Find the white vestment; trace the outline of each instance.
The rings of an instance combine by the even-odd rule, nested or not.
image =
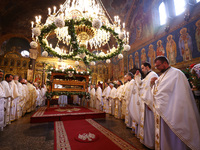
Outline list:
[[[60,95],[58,101],[59,106],[61,107],[65,107],[68,103],[68,96],[66,95]]]
[[[18,118],[22,117],[23,113],[23,110],[25,106],[25,91],[24,87],[20,82],[16,81],[15,80],[16,86],[17,84],[19,95],[20,93],[20,98],[17,104],[17,116]]]
[[[162,74],[158,79],[155,84],[153,88],[154,99],[155,117],[155,139],[156,143],[155,148],[158,149],[169,149],[167,148],[173,149],[178,146],[183,148],[185,144],[190,148],[196,150],[200,150],[200,118],[198,110],[195,101],[194,97],[187,79],[183,73],[183,72],[175,68],[171,67]],[[174,146],[174,144],[172,139],[180,140]],[[169,132],[171,130],[173,134],[166,136]]]
[[[42,102],[42,98],[41,91],[38,87],[38,89],[36,89],[37,95],[36,102],[36,106],[41,106]]]
[[[114,105],[115,107],[114,99],[116,98],[116,94],[117,90],[115,87],[113,87],[110,92],[109,95],[108,99],[109,97],[109,108],[108,113],[114,115],[114,107],[115,109]]]
[[[37,94],[36,89],[32,84],[28,83],[27,82],[27,86],[29,91],[29,100],[27,102],[27,112],[31,112],[31,111],[35,110],[36,106],[36,102]]]
[[[122,97],[121,99],[124,85],[120,85],[117,89],[117,91],[115,101],[115,118],[121,119],[121,117],[122,111],[121,113],[122,109]]]
[[[96,109],[101,110],[102,110],[103,103],[102,94],[102,89],[99,87],[98,87],[95,94],[96,96]]]
[[[42,99],[41,106],[44,106],[45,104],[46,99],[46,95],[47,89],[45,85],[43,86],[45,87],[41,88],[41,97]]]
[[[5,95],[3,87],[1,83],[0,84],[0,128],[2,128],[3,130],[4,124],[4,109]]]
[[[132,119],[130,113],[133,109],[133,105],[131,105],[130,104],[131,99],[132,93],[134,86],[134,80],[133,78],[130,82],[129,81],[126,89],[128,90],[125,91],[125,95],[124,97],[126,100],[126,109],[125,120],[125,124],[128,126],[126,127],[132,128]],[[129,106],[130,105],[130,108]]]
[[[23,115],[26,113],[29,108],[29,98],[30,96],[28,86],[26,84],[22,84],[24,89],[24,98],[25,96],[24,101],[25,105],[23,111]]]
[[[140,95],[139,90],[139,86],[135,80],[133,81],[133,85],[131,93],[131,97],[129,107],[129,113],[131,117],[132,123],[132,128],[135,133],[135,134],[139,139],[139,131],[140,115],[140,100],[141,102],[140,98],[139,93]]]
[[[121,94],[122,102],[122,114],[121,118],[124,119],[125,119],[126,109],[126,102],[125,95],[127,90],[127,86],[129,82],[129,81],[125,83],[123,87],[122,96]]]
[[[151,86],[150,84],[151,78],[155,77],[159,77],[158,76],[154,71],[150,71],[147,76],[142,80],[141,79],[139,75],[136,76],[135,81],[136,81],[139,88],[139,93],[141,101],[140,104],[140,124],[139,133],[140,141],[147,147],[151,149],[154,149],[155,147],[155,125],[154,121],[153,104],[153,96]]]
[[[95,108],[94,104],[95,98],[95,88],[92,88],[90,91],[90,106],[91,108]]]
[[[7,123],[10,123],[10,115],[11,101],[13,98],[12,90],[10,84],[6,81],[5,80],[1,82],[2,86],[3,87],[6,99],[5,100],[5,106],[6,110],[4,114],[4,125],[5,127]]]
[[[110,93],[111,89],[110,86],[107,86],[104,90],[102,94],[103,100],[103,111],[107,113],[108,113],[109,108],[109,104],[108,97]]]
[[[12,90],[13,95],[13,99],[11,105],[11,112],[10,117],[11,121],[15,121],[13,120],[17,119],[17,105],[19,102],[21,95],[20,95],[18,87],[14,80],[13,80],[9,83],[11,87],[11,88],[13,91]]]

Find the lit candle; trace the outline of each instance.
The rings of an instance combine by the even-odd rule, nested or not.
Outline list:
[[[114,16],[114,20],[116,23],[117,18],[118,17]]]
[[[41,18],[42,18],[40,14],[38,19],[40,23],[41,22]]]
[[[33,20],[32,22],[31,20],[31,26],[33,29],[34,24]]]
[[[35,16],[35,22],[38,23],[38,18],[39,17]]]
[[[60,8],[62,12],[63,10],[63,5],[60,5]]]
[[[56,6],[53,7],[54,11],[54,15],[56,12]]]
[[[48,15],[51,15],[51,8],[48,8]]]
[[[118,21],[118,25],[120,25],[120,18]]]
[[[129,32],[127,32],[127,37],[129,37]]]
[[[125,28],[125,23],[123,23],[123,28]]]

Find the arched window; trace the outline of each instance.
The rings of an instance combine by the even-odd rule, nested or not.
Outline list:
[[[166,8],[164,2],[162,2],[159,7],[159,13],[160,21],[160,25],[162,25],[166,24],[167,16],[166,12]]]
[[[174,0],[175,12],[176,16],[179,15],[185,11],[186,1],[184,0]]]

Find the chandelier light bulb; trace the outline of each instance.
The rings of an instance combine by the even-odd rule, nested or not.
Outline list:
[[[47,51],[43,51],[42,54],[43,57],[47,57],[48,56],[48,52]]]
[[[37,42],[33,41],[30,43],[30,47],[34,49],[36,49],[38,46]]]
[[[124,51],[129,51],[130,49],[130,45],[125,45],[124,47]]]
[[[96,64],[93,60],[90,64],[93,66]]]
[[[112,61],[109,59],[107,59],[106,62],[108,64]]]
[[[75,61],[75,65],[78,66],[79,65],[79,61]]]
[[[119,59],[123,59],[123,55],[121,54],[119,54],[118,57]]]

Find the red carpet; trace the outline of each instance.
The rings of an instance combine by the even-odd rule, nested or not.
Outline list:
[[[57,105],[53,107],[50,107],[48,110],[47,107],[43,107],[39,108],[37,112],[34,113],[31,117],[31,118],[30,122],[33,123],[50,122],[59,121],[72,120],[81,119],[98,118],[105,118],[105,113],[101,111],[94,109],[77,106],[71,106],[69,105],[65,107],[60,107],[60,109]]]
[[[133,150],[137,149],[135,148],[131,145],[108,130],[96,122],[91,119],[86,119],[82,120],[66,121],[61,121],[55,122],[54,129],[54,149],[57,150]]]

